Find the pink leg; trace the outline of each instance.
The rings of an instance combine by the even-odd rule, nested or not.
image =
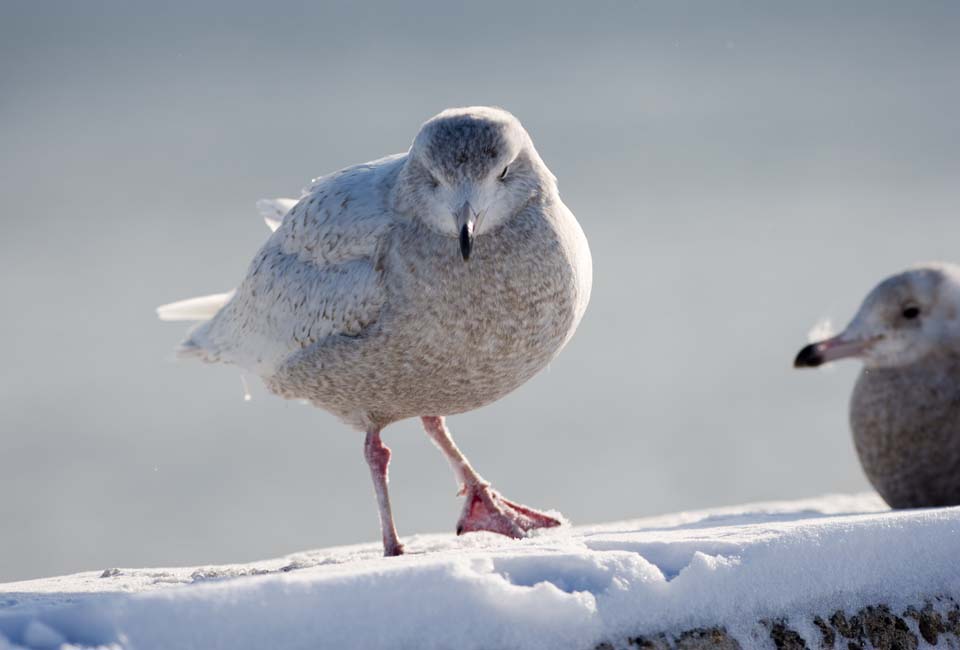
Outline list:
[[[387,486],[388,482],[388,466],[391,455],[390,449],[382,443],[379,430],[373,430],[366,433],[364,452],[366,460],[370,469],[377,498],[385,556],[394,556],[403,554],[404,548],[399,540],[393,519]]]
[[[483,530],[521,539],[532,529],[560,526],[561,522],[556,518],[504,499],[474,470],[452,439],[442,417],[426,416],[421,418],[427,433],[449,461],[461,487],[461,493],[467,497],[457,528],[457,534]]]

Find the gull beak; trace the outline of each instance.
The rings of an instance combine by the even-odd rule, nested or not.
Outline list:
[[[473,249],[474,232],[476,224],[476,216],[469,202],[464,202],[455,215],[459,238],[460,251],[464,261],[468,260]]]
[[[839,335],[819,342],[812,343],[802,348],[795,358],[794,368],[815,367],[843,358],[859,357],[882,337],[863,338],[846,338],[844,333]]]

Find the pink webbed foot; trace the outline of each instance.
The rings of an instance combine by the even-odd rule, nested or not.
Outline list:
[[[458,536],[468,532],[487,531],[518,539],[526,537],[529,531],[539,528],[548,528],[561,526],[560,520],[522,505],[507,500],[487,485],[464,486],[466,501],[456,531]]]

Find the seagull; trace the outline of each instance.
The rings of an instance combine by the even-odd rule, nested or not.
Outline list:
[[[198,321],[178,350],[178,356],[232,364],[261,377],[267,388],[280,397],[309,401],[365,434],[364,455],[373,479],[386,557],[404,553],[391,512],[387,483],[391,452],[380,439],[383,427],[400,420],[419,416],[427,434],[449,461],[465,501],[455,532],[488,531],[520,539],[536,529],[559,526],[560,518],[505,499],[474,469],[452,439],[444,418],[491,404],[523,384],[554,359],[575,332],[589,302],[593,267],[587,240],[572,212],[561,202],[555,178],[537,152],[527,131],[513,115],[499,108],[469,107],[445,110],[423,124],[408,151],[344,169],[313,181],[299,199],[262,200],[258,205],[273,233],[252,260],[245,278],[235,290],[158,307],[160,319]]]
[[[942,263],[930,263],[916,266],[882,281],[868,294],[850,324],[839,335],[806,345],[796,357],[794,367],[816,367],[842,358],[860,358],[864,366],[854,389],[850,406],[850,422],[859,459],[870,482],[892,508],[907,508],[960,505],[960,266]]]

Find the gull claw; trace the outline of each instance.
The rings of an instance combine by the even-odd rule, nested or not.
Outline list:
[[[463,492],[466,496],[466,501],[456,528],[457,536],[468,532],[487,531],[518,539],[526,537],[530,531],[539,528],[548,528],[562,525],[559,519],[505,499],[487,485],[464,486]]]

